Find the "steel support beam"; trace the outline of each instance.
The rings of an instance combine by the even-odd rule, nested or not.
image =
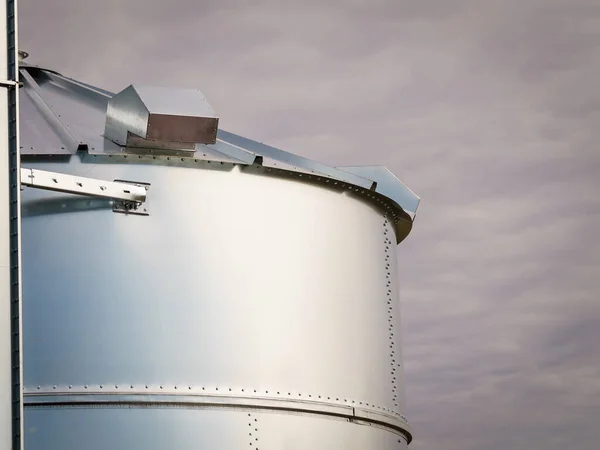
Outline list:
[[[131,202],[142,203],[146,201],[147,191],[146,186],[123,182],[107,181],[52,172],[35,169],[21,168],[21,185],[41,189],[87,196],[100,198],[104,198]]]

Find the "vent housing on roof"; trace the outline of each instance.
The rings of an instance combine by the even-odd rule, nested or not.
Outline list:
[[[109,100],[106,114],[105,137],[117,144],[124,147],[195,151],[196,144],[214,144],[216,140],[219,120],[210,104],[199,90],[131,85]]]

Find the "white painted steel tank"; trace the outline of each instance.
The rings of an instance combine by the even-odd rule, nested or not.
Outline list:
[[[22,192],[24,429],[25,450],[71,450],[312,449],[400,449],[412,439],[402,408],[402,369],[396,247],[409,233],[419,199],[383,167],[330,167],[218,129],[218,118],[200,91],[131,86],[116,95],[26,63],[21,62],[20,116],[22,165],[34,179],[49,170],[48,185],[28,186]],[[115,182],[147,192],[143,202],[112,200],[85,190]]]

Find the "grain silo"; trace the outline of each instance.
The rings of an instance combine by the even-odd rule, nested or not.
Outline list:
[[[402,373],[396,247],[409,233],[419,199],[384,167],[331,167],[219,129],[218,118],[201,91],[132,85],[115,94],[70,78],[50,68],[36,66],[20,61],[20,108],[22,309],[23,433],[25,450],[187,449],[402,449],[411,439],[411,431],[402,413]]]

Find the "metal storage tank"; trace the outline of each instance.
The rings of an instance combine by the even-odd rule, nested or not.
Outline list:
[[[219,129],[217,116],[200,91],[131,85],[116,95],[22,60],[20,67],[20,108],[22,228],[24,445],[26,450],[191,449],[329,450],[405,448],[412,435],[402,409],[402,365],[396,248],[411,230],[419,199],[384,167],[331,167]]]

